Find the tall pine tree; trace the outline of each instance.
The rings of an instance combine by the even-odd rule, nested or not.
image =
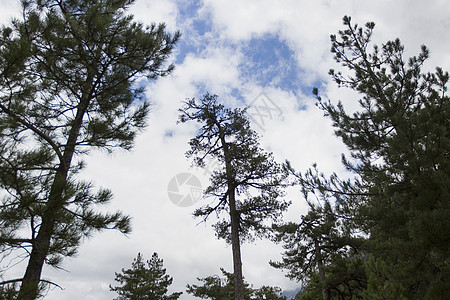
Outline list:
[[[202,124],[196,136],[190,140],[191,149],[187,153],[187,157],[194,157],[194,164],[201,167],[205,166],[205,157],[218,160],[221,168],[213,172],[210,179],[211,184],[204,192],[206,196],[213,197],[214,201],[196,210],[194,216],[201,217],[205,220],[213,213],[219,216],[225,211],[226,215],[219,222],[214,225],[217,236],[224,239],[232,245],[234,275],[235,279],[235,299],[244,300],[244,288],[242,276],[242,267],[240,246],[242,241],[262,237],[270,231],[271,227],[267,222],[278,220],[284,210],[288,208],[288,203],[278,199],[282,194],[281,186],[285,176],[280,167],[274,160],[272,155],[263,151],[259,146],[258,137],[255,131],[251,130],[249,120],[245,113],[245,109],[228,109],[218,102],[216,95],[206,94],[199,103],[194,99],[188,100],[180,111],[180,122],[195,121]]]
[[[23,0],[23,20],[14,20],[10,27],[2,28],[0,36],[0,185],[2,192],[0,211],[0,251],[11,251],[11,255],[28,255],[28,264],[21,282],[19,299],[33,299],[37,296],[43,265],[47,264],[57,266],[63,257],[74,255],[82,239],[106,228],[114,228],[126,233],[130,231],[129,218],[121,213],[99,213],[94,210],[96,205],[107,203],[111,198],[111,191],[104,189],[94,192],[92,183],[75,179],[83,165],[82,158],[91,149],[98,148],[111,151],[115,148],[131,149],[136,133],[144,127],[149,105],[145,99],[143,90],[137,81],[143,77],[154,79],[169,73],[174,66],[164,66],[180,34],[167,34],[164,24],[145,27],[125,13],[134,0]]]
[[[379,47],[370,45],[375,23],[367,23],[364,28],[351,24],[351,17],[344,17],[345,29],[331,36],[332,50],[336,61],[346,68],[344,72],[329,70],[338,86],[351,88],[360,95],[358,111],[348,114],[341,102],[334,104],[321,98],[316,90],[318,105],[333,122],[336,134],[348,147],[352,157],[341,157],[346,169],[356,175],[352,180],[343,180],[334,174],[328,178],[310,170],[301,176],[302,187],[320,198],[336,203],[337,214],[347,221],[348,230],[367,238],[364,247],[370,258],[367,262],[368,289],[363,294],[369,299],[379,299],[387,297],[413,299],[447,299],[450,293],[450,238],[448,234],[450,209],[450,102],[447,94],[448,74],[438,67],[434,73],[420,71],[430,53],[424,45],[419,55],[404,61],[404,47],[399,40],[390,41]]]

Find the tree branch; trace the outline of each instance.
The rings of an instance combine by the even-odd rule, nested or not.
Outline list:
[[[63,156],[55,142],[47,135],[33,125],[29,123],[2,104],[0,102],[0,109],[27,128],[31,130],[46,141],[52,148],[55,152],[61,164],[65,165],[64,161]]]

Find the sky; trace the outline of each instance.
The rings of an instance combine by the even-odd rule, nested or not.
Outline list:
[[[191,167],[191,161],[183,154],[189,149],[188,142],[196,133],[197,124],[177,124],[178,110],[187,98],[200,98],[207,92],[217,95],[229,107],[249,107],[248,113],[253,127],[261,136],[261,147],[273,153],[277,161],[282,162],[288,159],[296,170],[304,172],[314,163],[327,174],[334,172],[347,176],[340,163],[341,154],[346,152],[345,146],[333,135],[331,123],[315,105],[311,90],[316,86],[324,98],[335,102],[341,100],[345,106],[354,109],[358,95],[348,90],[337,88],[327,75],[330,68],[339,69],[331,56],[329,36],[343,28],[342,17],[349,14],[355,23],[362,24],[371,21],[376,22],[374,43],[379,44],[399,37],[405,46],[406,57],[418,54],[422,44],[427,45],[432,55],[423,68],[432,71],[438,65],[450,71],[450,1],[442,0],[351,1],[249,0],[206,0],[202,1],[172,0],[137,0],[130,10],[136,19],[146,24],[165,22],[169,31],[181,30],[182,36],[170,60],[177,66],[171,75],[147,84],[146,94],[152,105],[147,129],[137,137],[134,149],[129,152],[119,150],[111,154],[94,151],[85,159],[87,166],[80,176],[93,181],[97,187],[110,188],[114,194],[114,199],[104,210],[112,211],[120,210],[132,217],[133,232],[126,236],[114,231],[103,231],[84,241],[76,257],[65,260],[60,271],[45,267],[42,277],[58,283],[64,289],[53,288],[45,299],[95,299],[101,300],[112,299],[116,294],[109,291],[109,285],[114,284],[114,273],[131,267],[131,263],[139,251],[148,260],[154,251],[162,258],[168,274],[174,278],[170,291],[185,291],[187,284],[198,284],[196,278],[219,274],[221,267],[232,272],[231,246],[216,238],[211,226],[216,219],[203,223],[192,217],[192,212],[208,200],[197,198],[195,194],[179,205],[180,196],[191,195],[185,184],[177,192],[176,185],[189,178],[189,186],[205,188],[208,184],[208,172],[215,167],[212,161],[206,170]],[[264,285],[278,286],[285,290],[297,289],[300,284],[285,277],[285,273],[270,266],[267,262],[279,260],[283,251],[282,246],[264,240],[242,245],[243,272],[247,282],[258,288]],[[287,189],[285,198],[293,202],[284,219],[297,222],[306,211],[306,203],[297,187]],[[19,1],[1,0],[0,22],[7,24],[13,16],[20,16]],[[10,272],[11,277],[23,275],[24,267],[19,265]],[[184,292],[180,299],[194,299]]]

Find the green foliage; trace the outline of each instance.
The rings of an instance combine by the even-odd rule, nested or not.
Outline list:
[[[19,294],[21,286],[20,284],[20,279],[13,279],[15,280],[6,281],[2,282],[0,286],[0,300],[15,300],[20,299]],[[44,299],[50,290],[55,287],[62,288],[51,281],[43,280],[39,283],[36,295],[36,299]]]
[[[57,266],[65,256],[73,256],[82,239],[106,228],[117,229],[125,233],[130,232],[129,217],[120,213],[100,213],[95,210],[96,206],[107,204],[113,196],[109,190],[103,189],[95,191],[91,182],[77,180],[76,175],[83,168],[82,156],[88,153],[89,149],[98,148],[110,152],[115,148],[131,149],[136,133],[145,127],[145,121],[149,107],[138,81],[146,78],[151,79],[168,74],[174,67],[164,65],[180,34],[167,34],[163,24],[145,27],[125,13],[134,0],[63,0],[24,0],[23,4],[23,20],[14,20],[10,27],[2,28],[0,34],[0,210],[0,251],[11,252],[11,256],[24,254],[31,256],[24,279],[30,291],[36,290],[44,263]],[[32,293],[23,299],[32,299]]]
[[[139,252],[132,264],[132,268],[126,270],[122,269],[122,273],[115,273],[116,277],[115,280],[121,284],[121,286],[115,287],[110,286],[110,290],[118,293],[119,295],[118,300],[133,299],[147,299],[170,300],[175,300],[179,298],[182,292],[173,293],[168,295],[168,287],[172,284],[173,278],[166,274],[166,269],[163,268],[163,260],[158,257],[157,253],[153,253],[152,258],[147,261],[147,267],[146,267],[142,256]]]
[[[221,300],[234,299],[234,275],[221,268],[221,270],[223,277],[216,275],[197,279],[204,284],[201,285],[187,285],[187,293],[199,298],[206,299]],[[264,286],[258,289],[253,289],[249,284],[244,282],[244,299],[249,300],[282,300],[286,297],[280,297],[281,289],[277,287]]]
[[[243,299],[244,293],[240,245],[243,240],[252,240],[257,237],[263,237],[270,233],[269,221],[276,221],[287,208],[289,203],[277,199],[283,194],[281,187],[285,176],[280,167],[274,160],[272,155],[263,151],[259,146],[258,136],[255,131],[251,130],[249,120],[245,113],[245,109],[228,109],[217,101],[217,96],[206,94],[199,104],[195,99],[187,100],[184,108],[180,110],[179,122],[195,121],[202,124],[195,137],[190,140],[191,149],[186,153],[188,157],[194,157],[194,165],[204,168],[206,156],[217,161],[221,168],[214,171],[210,178],[211,185],[204,191],[205,196],[214,198],[214,202],[197,209],[194,213],[194,217],[202,217],[205,222],[213,212],[219,217],[225,212],[226,216],[221,218],[214,226],[218,238],[222,238],[232,245],[233,261],[236,299]]]
[[[1,285],[0,288],[0,300],[12,300],[17,299],[18,293],[18,289],[17,284],[13,283],[15,284],[9,284]]]
[[[234,277],[233,273],[226,272],[222,267],[221,270],[223,278],[217,275],[205,277],[206,278],[197,278],[204,285],[187,285],[187,293],[199,298],[206,299],[213,299],[217,300],[228,299],[234,299]],[[246,283],[244,283],[244,294],[246,299],[249,299],[249,285]]]
[[[348,233],[329,202],[325,201],[322,206],[310,204],[310,211],[302,217],[301,223],[297,224],[292,222],[281,225],[273,225],[277,233],[275,241],[283,243],[285,251],[281,262],[269,262],[274,267],[288,270],[287,277],[304,283],[307,287],[300,299],[307,299],[317,297],[321,298],[323,290],[330,296],[349,298],[360,295],[366,286],[366,277],[363,265],[364,259],[360,254],[362,239],[353,237]]]
[[[380,259],[376,260],[371,256],[366,266],[368,275],[368,285],[367,289],[364,293],[364,299],[407,299],[404,295],[405,291],[401,284],[397,280],[392,272],[393,271],[385,262]]]
[[[317,199],[334,203],[336,216],[342,220],[345,230],[352,236],[366,238],[362,248],[356,250],[361,254],[372,257],[364,264],[368,283],[363,295],[366,299],[446,299],[450,294],[450,279],[449,275],[450,239],[447,230],[450,226],[450,166],[449,162],[450,136],[450,102],[447,93],[448,73],[437,67],[434,73],[423,73],[421,69],[429,54],[428,48],[422,46],[420,54],[404,61],[404,47],[398,39],[372,48],[370,42],[375,24],[368,22],[364,28],[351,24],[351,17],[344,17],[346,29],[331,37],[332,51],[336,61],[346,68],[345,72],[330,70],[330,74],[338,85],[352,89],[360,95],[359,109],[350,114],[345,111],[343,103],[334,104],[321,98],[315,88],[319,107],[332,120],[336,135],[340,137],[350,151],[350,158],[343,156],[342,161],[347,170],[356,176],[352,179],[342,180],[335,173],[328,177],[318,172],[316,167],[297,176],[305,195],[314,195]],[[329,270],[334,277],[339,270]]]
[[[253,296],[254,297],[250,299],[259,300],[286,300],[286,297],[282,296],[280,296],[281,292],[281,288],[277,287],[266,286],[262,286],[261,288],[254,290]]]

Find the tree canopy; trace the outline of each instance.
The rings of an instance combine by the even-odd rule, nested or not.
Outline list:
[[[157,253],[153,253],[152,258],[147,261],[147,267],[146,267],[142,256],[139,252],[137,256],[133,261],[131,269],[122,269],[122,273],[115,273],[116,277],[115,279],[121,286],[114,287],[110,286],[110,290],[119,293],[117,300],[124,300],[128,299],[133,300],[146,300],[144,299],[152,300],[156,299],[161,300],[177,300],[183,292],[179,292],[168,294],[168,287],[173,283],[173,278],[166,274],[166,269],[163,268],[163,260],[159,258]]]
[[[82,239],[102,229],[113,228],[125,233],[130,231],[129,217],[120,213],[101,213],[94,211],[97,205],[105,204],[111,199],[112,193],[106,189],[95,190],[92,182],[78,180],[76,176],[83,166],[82,157],[92,149],[111,151],[116,148],[131,149],[136,133],[144,128],[149,106],[138,80],[153,79],[170,73],[174,66],[165,63],[179,37],[179,33],[167,33],[164,24],[146,26],[133,20],[133,16],[125,14],[133,0],[44,0],[22,0],[23,20],[13,20],[11,26],[0,29],[0,185],[2,192],[0,208],[0,251],[15,256],[24,254],[29,257],[27,269],[21,281],[20,299],[34,299],[37,295],[43,264],[57,266],[65,256],[74,256]]]
[[[274,226],[277,233],[275,241],[283,243],[285,251],[281,262],[269,262],[274,267],[288,270],[286,276],[294,280],[302,282],[306,287],[302,296],[307,299],[306,295],[312,295],[326,299],[339,298],[350,299],[354,296],[360,296],[363,290],[367,285],[367,281],[363,266],[364,256],[360,251],[363,239],[352,236],[340,219],[329,202],[325,201],[322,206],[310,204],[309,212],[302,217],[299,224],[292,222]]]
[[[202,285],[187,285],[187,293],[199,298],[203,299],[222,300],[235,298],[234,279],[233,274],[228,272],[221,268],[221,270],[223,277],[216,275],[197,279],[204,284]],[[285,300],[285,297],[280,296],[281,289],[277,287],[264,286],[258,289],[254,289],[249,284],[244,282],[244,299],[249,300]]]
[[[450,226],[450,166],[449,162],[450,136],[450,102],[447,94],[448,74],[438,67],[434,73],[420,71],[429,55],[428,49],[423,45],[420,54],[405,60],[404,48],[399,39],[385,43],[380,47],[370,45],[375,23],[368,23],[363,27],[351,24],[351,17],[344,17],[344,29],[331,36],[332,52],[336,61],[344,67],[344,71],[330,70],[330,74],[339,86],[352,89],[360,95],[359,109],[352,113],[347,113],[342,102],[335,103],[322,99],[315,88],[319,108],[332,120],[335,131],[349,149],[350,157],[342,156],[342,162],[348,171],[356,175],[349,179],[342,179],[335,174],[327,177],[315,168],[295,175],[306,196],[314,195],[320,206],[330,202],[334,207],[332,213],[344,227],[340,230],[364,241],[353,249],[363,257],[367,282],[361,287],[358,296],[368,299],[446,299],[450,293],[449,236],[447,230]],[[336,276],[338,270],[330,269],[326,277]],[[334,243],[340,236],[327,235]],[[316,275],[312,274],[308,284],[312,284]],[[325,279],[321,287],[330,287]],[[288,262],[284,267],[293,268]],[[331,268],[335,262],[328,262]],[[303,239],[305,243],[308,233]]]

